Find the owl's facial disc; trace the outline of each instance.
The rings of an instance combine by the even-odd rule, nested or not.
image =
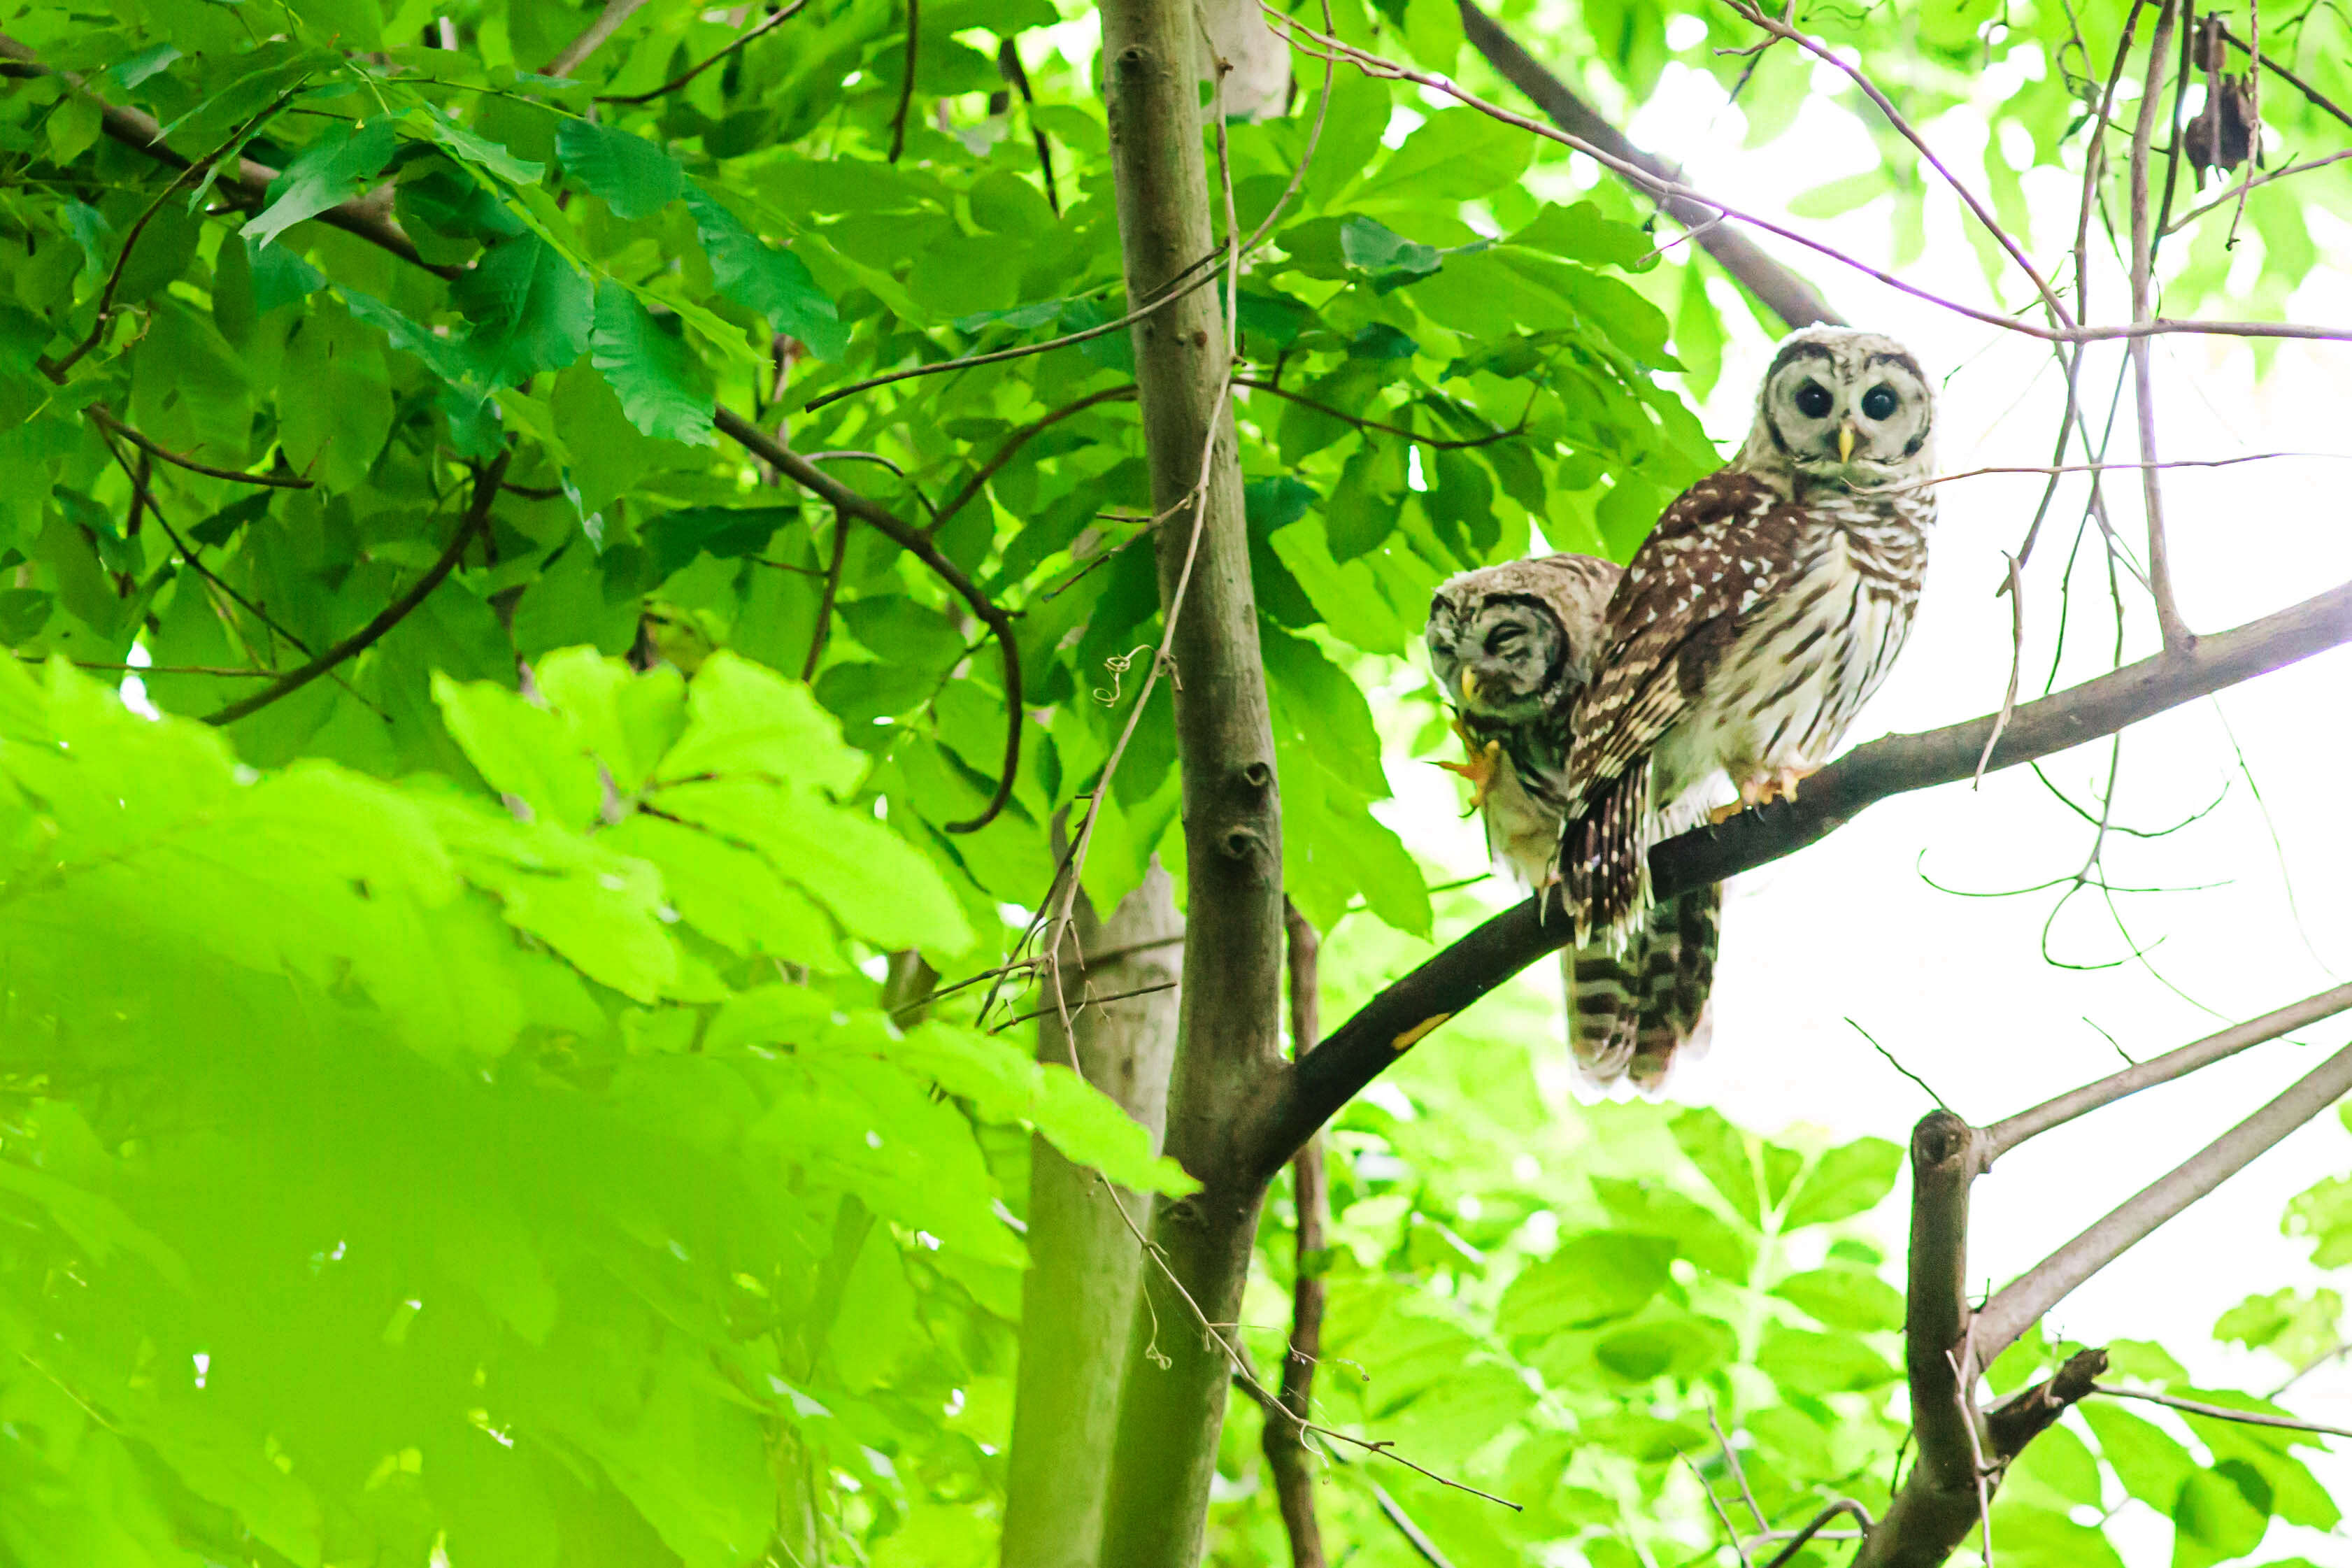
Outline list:
[[[1790,466],[1808,478],[1857,489],[1883,488],[1910,480],[1925,465],[1933,416],[1933,395],[1916,360],[1885,339],[1859,335],[1800,339],[1785,344],[1766,378],[1761,410],[1766,429]]]
[[[1497,595],[1479,605],[1451,626],[1446,654],[1437,659],[1438,671],[1465,714],[1499,721],[1522,721],[1538,715],[1554,684],[1562,678],[1566,643],[1555,614],[1537,598],[1517,595]]]

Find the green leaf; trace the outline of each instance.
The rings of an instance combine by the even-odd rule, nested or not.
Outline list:
[[[1892,1190],[1905,1158],[1901,1147],[1883,1139],[1866,1138],[1826,1151],[1806,1176],[1781,1217],[1781,1229],[1788,1230],[1849,1218],[1875,1207]]]
[[[838,721],[815,702],[806,686],[731,654],[720,652],[703,664],[687,689],[687,729],[657,770],[665,783],[710,775],[754,774],[811,793],[844,794],[853,787],[865,772],[865,760],[840,740]]]
[[[1760,1229],[1762,1219],[1754,1165],[1748,1150],[1746,1137],[1718,1113],[1710,1110],[1692,1109],[1678,1112],[1668,1124],[1675,1142],[1738,1215]]]
[[[391,120],[379,120],[362,128],[335,121],[268,185],[263,209],[240,230],[257,247],[268,244],[286,229],[359,195],[383,170],[397,147],[396,131]]]
[[[716,281],[729,298],[767,317],[773,330],[802,341],[818,358],[837,359],[847,350],[848,335],[831,300],[817,286],[804,264],[788,249],[769,247],[698,184],[689,184],[685,195]]]
[[[684,194],[687,181],[683,169],[664,147],[616,127],[572,118],[564,121],[557,136],[557,154],[569,176],[579,181],[608,205],[615,216],[628,221],[647,217]]]
[[[587,347],[594,317],[593,297],[587,282],[559,253],[533,234],[496,244],[450,286],[451,300],[474,325],[464,347],[491,384],[512,384],[544,370],[560,370],[576,360]]]
[[[1629,1315],[1640,1309],[1669,1283],[1668,1265],[1675,1254],[1674,1243],[1662,1237],[1595,1232],[1564,1241],[1548,1259],[1522,1270],[1506,1292],[1496,1314],[1497,1331],[1513,1338],[1548,1335]]]
[[[1654,253],[1655,241],[1641,228],[1604,217],[1597,205],[1588,200],[1565,206],[1547,203],[1532,221],[1509,236],[1508,244],[1538,249],[1568,260],[1633,268]]]
[[[1795,1305],[1828,1328],[1864,1331],[1895,1331],[1902,1328],[1906,1312],[1902,1294],[1870,1274],[1853,1269],[1822,1268],[1791,1276],[1776,1286],[1771,1293]]]
[[[410,110],[404,120],[457,158],[480,167],[499,179],[518,184],[535,184],[545,174],[545,165],[537,161],[517,157],[500,143],[469,129],[429,103]]]
[[[457,682],[436,671],[433,678],[433,695],[452,734],[491,787],[528,803],[536,818],[582,831],[598,817],[604,803],[603,786],[594,765],[570,737],[557,715],[492,682]]]
[[[1897,1368],[1878,1352],[1849,1335],[1814,1333],[1775,1325],[1766,1330],[1755,1363],[1787,1394],[1814,1395],[1865,1391],[1891,1384],[1901,1376]]]
[[[2248,1554],[2261,1542],[2268,1525],[2264,1512],[2252,1506],[2237,1485],[2216,1471],[2200,1469],[2189,1475],[2170,1512],[2176,1530],[2173,1568],[2201,1568]]]
[[[593,362],[612,386],[631,423],[646,436],[706,447],[717,442],[712,428],[713,401],[699,363],[686,345],[676,316],[655,319],[631,292],[608,279],[599,283],[595,291]]]

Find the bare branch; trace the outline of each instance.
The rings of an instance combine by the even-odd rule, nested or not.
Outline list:
[[[1990,1145],[1987,1160],[1996,1159],[2029,1139],[2150,1086],[2166,1082],[2352,1007],[2352,983],[2321,993],[2156,1058],[1992,1124],[1986,1130]]]
[[[1531,899],[1490,919],[1387,987],[1302,1059],[1268,1100],[1254,1144],[1259,1179],[1271,1177],[1312,1131],[1426,1034],[1570,939],[1569,923]],[[2352,584],[2347,584],[2253,623],[2201,638],[2179,655],[2159,655],[2016,709],[1990,760],[1991,771],[2021,764],[2120,731],[2129,724],[2352,640]],[[1936,731],[1870,742],[1808,781],[1801,801],[1779,803],[1661,843],[1650,852],[1654,895],[1662,900],[1768,863],[1827,836],[1870,805],[1894,795],[1970,778],[1996,719],[1989,715]]]
[[[1852,1517],[1866,1533],[1874,1523],[1867,1510],[1853,1500],[1841,1498],[1832,1501],[1790,1538],[1787,1545],[1766,1564],[1766,1568],[1782,1568],[1832,1521],[1843,1515]]]
[[[934,515],[931,529],[934,532],[982,491],[989,480],[1009,462],[1027,442],[1056,424],[1105,402],[1130,399],[1137,395],[1137,388],[1130,384],[1094,392],[1054,410],[1015,432]]]
[[[2105,326],[2082,325],[2045,326],[1943,298],[1799,231],[1657,174],[1578,136],[1532,121],[1476,96],[1444,76],[1417,70],[1308,27],[1259,0],[1269,23],[1300,52],[1318,58],[1343,61],[1377,79],[1410,81],[1453,99],[1485,114],[1591,156],[1657,200],[1685,199],[1823,255],[1895,289],[1959,315],[2001,330],[2053,342],[2084,342],[2181,334],[2352,342],[2352,327],[2330,327],[2292,322],[2158,319],[2150,321]]]
[[[566,78],[607,41],[643,4],[645,0],[609,0],[597,17],[579,35],[542,68],[541,74],[554,78]]]
[[[950,833],[975,832],[994,819],[1009,799],[1017,773],[1023,717],[1023,685],[1018,645],[1011,616],[988,598],[956,564],[941,554],[928,535],[874,501],[825,475],[808,459],[722,405],[714,412],[714,426],[791,479],[846,515],[855,515],[906,549],[959,595],[996,637],[1003,655],[1007,727],[1005,759],[995,792],[982,811],[970,821],[942,825]]]
[[[205,717],[204,722],[223,727],[247,717],[298,689],[378,641],[424,602],[447,578],[476,535],[486,527],[512,451],[504,447],[477,479],[472,500],[446,550],[419,580],[360,629],[263,689]]]
[[[1988,1362],[2000,1354],[2047,1310],[2105,1266],[2352,1089],[2352,1047],[2347,1047],[2199,1153],[2123,1204],[2022,1277],[1995,1294],[1979,1315],[1979,1342]]]
[[[316,220],[345,230],[444,279],[455,279],[464,268],[426,262],[396,223],[381,208],[365,201],[346,202],[318,215]],[[89,93],[77,73],[58,72],[63,79],[100,106],[102,129],[109,137],[173,168],[188,168],[189,160],[163,142],[158,121],[141,110],[109,103]],[[220,170],[216,188],[238,205],[256,209],[263,204],[268,185],[278,178],[279,171],[242,156]],[[0,34],[0,58],[15,59],[43,71],[51,70],[30,47],[4,34]]]
[[[2134,133],[2130,165],[2131,268],[2131,308],[2135,325],[2154,321],[2153,247],[2147,163],[2168,44],[2179,17],[2179,4],[2166,0],[2151,39],[2146,79]],[[2176,652],[2194,639],[2177,605],[2171,577],[2163,514],[2161,483],[2156,468],[2142,468],[2142,488],[2148,542],[2149,581],[2165,649]],[[2140,455],[2144,465],[2158,463],[2149,342],[2144,336],[2130,341]]]
[[[2073,317],[2014,238],[2011,237],[1972,190],[1952,172],[1930,145],[1869,77],[1822,42],[1769,16],[1748,0],[1721,0],[1735,14],[1777,37],[1788,39],[1847,77],[1880,111],[1890,126],[1919,153],[2032,284],[2051,316],[2061,323],[2072,324]]]
[[[103,405],[92,404],[88,411],[100,424],[151,455],[174,466],[209,478],[267,488],[312,489],[314,481],[293,475],[257,474],[209,466],[166,448],[110,413]]]
[[[599,95],[594,102],[633,105],[647,102],[687,86],[710,68],[719,64],[804,8],[810,0],[792,0],[719,49],[659,87],[635,95]]]
[[[1465,36],[1495,68],[1534,102],[1564,132],[1609,152],[1620,163],[1643,171],[1657,182],[1680,186],[1682,171],[1671,163],[1635,146],[1470,0],[1459,0]],[[1843,321],[1812,286],[1762,251],[1746,234],[1724,225],[1719,212],[1698,201],[1669,194],[1659,203],[1716,262],[1791,329],[1815,324],[1843,324]],[[1636,188],[1656,198],[1656,185],[1628,178]]]
[[[919,0],[903,0],[906,6],[906,28],[904,56],[904,76],[898,102],[891,121],[891,138],[887,160],[895,165],[903,153],[906,124],[914,95],[919,33]]]
[[[2304,1421],[2292,1417],[2243,1410],[2150,1391],[2132,1390],[2098,1384],[2090,1391],[2105,1396],[2137,1400],[2225,1421],[2348,1438],[2352,1438],[2352,1429]]]

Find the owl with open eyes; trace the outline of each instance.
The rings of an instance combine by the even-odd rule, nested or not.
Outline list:
[[[1674,501],[1616,584],[1569,728],[1558,873],[1578,941],[1621,952],[1637,947],[1648,927],[1648,849],[1655,840],[1707,819],[1710,805],[1736,790],[1741,808],[1795,795],[1801,780],[1828,762],[1858,711],[1884,680],[1906,641],[1922,585],[1933,519],[1935,393],[1916,358],[1885,335],[1843,328],[1807,328],[1782,341],[1765,375],[1751,431],[1734,460]]]
[[[1467,763],[1443,763],[1471,779],[1493,857],[1529,888],[1545,886],[1552,874],[1570,791],[1567,772],[1575,714],[1603,645],[1607,609],[1623,574],[1615,563],[1582,554],[1556,554],[1473,571],[1442,584],[1433,597],[1425,637],[1433,670],[1455,709],[1454,727],[1470,753]],[[1647,1091],[1660,1087],[1667,1064],[1703,1047],[1719,912],[1719,890],[1710,887],[1644,911],[1643,929],[1627,943],[1593,942],[1563,953],[1572,1054],[1587,1083],[1599,1089],[1624,1076]]]

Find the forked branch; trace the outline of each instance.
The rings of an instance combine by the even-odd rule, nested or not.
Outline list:
[[[943,825],[951,833],[974,833],[992,821],[1009,800],[1018,769],[1023,717],[1023,681],[1018,645],[1012,616],[985,595],[956,564],[942,554],[927,533],[871,500],[826,475],[808,458],[722,405],[714,412],[714,426],[782,474],[847,516],[855,516],[907,550],[966,602],[975,617],[987,626],[1002,648],[1007,718],[1005,756],[995,791],[983,810],[970,821]]]
[[[1411,1046],[1569,939],[1568,921],[1532,898],[1492,918],[1384,989],[1286,1074],[1268,1099],[1254,1145],[1257,1177],[1268,1180],[1309,1136]],[[2200,639],[2179,653],[2158,655],[2015,710],[1985,763],[1989,772],[2021,764],[2107,735],[2175,707],[2352,640],[2352,584],[2244,626]],[[1745,813],[1716,828],[1696,830],[1657,845],[1649,857],[1654,890],[1662,899],[1754,868],[1817,841],[1874,803],[1902,793],[1969,779],[1978,768],[1998,719],[1990,714],[1945,729],[1869,742],[1805,783],[1801,799]]]

